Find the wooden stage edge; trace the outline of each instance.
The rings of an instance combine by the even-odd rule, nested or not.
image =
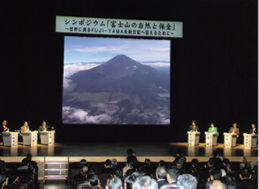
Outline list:
[[[89,162],[103,162],[107,159],[117,159],[118,162],[125,162],[126,158],[126,156],[34,156],[32,159],[37,162],[78,162],[82,159],[86,159]],[[166,156],[138,156],[138,160],[143,163],[146,158],[147,158],[151,160],[153,162],[158,162],[161,160],[163,160],[167,162],[172,162],[174,159],[174,157]],[[8,157],[4,156],[1,156],[0,159],[5,161],[6,162],[21,162],[22,160],[25,156],[12,156]],[[210,157],[202,156],[186,156],[187,162],[189,162],[193,159],[197,159],[201,162],[203,162],[208,161]],[[227,157],[230,161],[235,162],[242,162],[244,157],[240,156],[229,156],[231,157]],[[258,157],[246,157],[247,161],[250,162],[258,162]]]

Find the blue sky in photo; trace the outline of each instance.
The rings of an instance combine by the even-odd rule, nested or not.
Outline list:
[[[124,54],[137,61],[165,61],[170,62],[170,40],[141,39],[116,38],[100,37],[89,37],[69,36],[65,36],[64,43],[64,64],[70,63],[89,62],[105,62],[119,54]]]

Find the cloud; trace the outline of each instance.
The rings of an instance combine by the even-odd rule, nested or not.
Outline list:
[[[154,63],[143,63],[141,64],[147,65],[153,67],[170,67],[170,63],[167,63],[158,62]]]
[[[110,46],[103,47],[101,46],[98,46],[94,47],[88,47],[76,48],[72,50],[69,51],[73,51],[83,53],[96,53],[106,51],[113,52],[117,52],[121,50],[121,48],[120,47]]]
[[[89,113],[85,110],[72,107],[68,106],[63,106],[63,122],[66,123],[78,123],[76,124],[91,123],[95,124],[102,123],[106,123],[111,121],[112,119],[113,118],[109,115],[104,113],[103,114],[95,115],[89,115]]]
[[[63,85],[64,88],[67,88],[69,86],[70,82],[69,77],[75,73],[83,70],[87,70],[92,68],[98,66],[98,64],[94,64],[88,63],[90,64],[79,63],[75,63],[73,64],[65,64],[64,67]]]

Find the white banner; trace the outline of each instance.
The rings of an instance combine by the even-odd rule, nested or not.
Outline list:
[[[67,33],[89,34],[106,35],[134,36],[156,37],[169,38],[183,38],[183,23],[176,21],[159,21],[139,20],[117,19],[102,18],[82,17],[60,16],[56,16],[56,32]]]

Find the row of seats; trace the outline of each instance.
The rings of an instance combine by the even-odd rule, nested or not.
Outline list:
[[[38,167],[36,162],[32,161],[31,160],[31,155],[29,155],[20,162],[10,162],[6,163],[3,161],[1,161],[0,166],[0,174],[3,179],[2,180],[1,185],[5,187],[2,188],[19,189],[37,189],[38,187]]]
[[[80,162],[70,162],[69,165],[68,178],[67,180],[70,187],[70,189],[76,189],[81,181],[76,178],[80,173],[82,167],[82,163]],[[89,162],[88,161],[87,165],[89,168],[90,169],[94,169],[97,174],[98,178],[100,181],[100,185],[104,188],[106,184],[107,179],[109,176],[109,174],[102,174],[102,171],[105,163]],[[159,164],[163,163],[163,166],[168,167],[173,163],[171,162],[167,162],[161,161],[159,162],[151,162],[150,167],[152,172],[154,173],[159,165]],[[240,162],[231,162],[231,166],[234,171],[238,172],[240,168]],[[126,162],[117,162],[117,169],[122,170],[124,166],[125,168]],[[203,167],[208,162],[200,162],[200,165]],[[144,162],[138,162],[138,166],[140,166],[140,167],[144,165]],[[193,162],[187,162],[184,164],[188,167]]]

